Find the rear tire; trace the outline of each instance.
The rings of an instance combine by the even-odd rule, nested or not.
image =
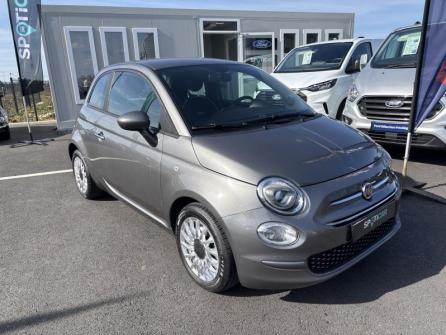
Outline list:
[[[183,208],[178,217],[176,225],[176,230],[177,246],[182,262],[191,278],[200,286],[206,290],[215,293],[222,292],[228,290],[237,284],[238,280],[235,263],[231,248],[223,229],[216,218],[202,205],[198,203],[192,203]]]
[[[98,187],[92,178],[88,170],[88,168],[80,152],[77,149],[72,156],[72,163],[73,173],[75,181],[76,186],[79,192],[84,198],[92,200],[97,198],[103,195],[103,191]]]

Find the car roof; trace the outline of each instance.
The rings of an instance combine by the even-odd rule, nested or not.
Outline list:
[[[178,67],[191,66],[200,65],[223,64],[235,64],[240,65],[241,63],[233,61],[217,59],[207,58],[164,58],[162,59],[153,59],[140,61],[136,62],[136,64],[144,66],[150,69],[155,71],[157,70]]]
[[[421,24],[418,23],[408,26],[398,28],[393,31],[394,32],[396,32],[410,29],[417,28],[421,28]]]

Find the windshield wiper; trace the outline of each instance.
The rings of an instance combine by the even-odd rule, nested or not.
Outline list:
[[[307,114],[303,113],[286,113],[288,114],[271,115],[258,118],[254,119],[250,119],[237,122],[219,123],[211,123],[203,125],[195,126],[191,126],[192,130],[219,130],[236,129],[250,126],[256,124],[275,124],[289,122],[298,118],[300,122],[306,118],[315,116],[316,114],[311,113]]]
[[[214,129],[218,130],[231,129],[241,128],[247,125],[243,123],[224,123],[220,124],[214,123],[210,123],[208,124],[197,126],[191,126],[192,130],[207,130]]]

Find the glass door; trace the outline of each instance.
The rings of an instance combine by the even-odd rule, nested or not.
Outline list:
[[[273,71],[276,62],[275,58],[276,50],[274,33],[267,32],[269,33],[242,33],[239,37],[239,61],[245,63],[253,65],[269,73]]]

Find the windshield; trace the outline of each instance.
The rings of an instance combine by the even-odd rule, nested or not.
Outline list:
[[[389,36],[389,37],[380,49],[372,61],[371,66],[375,68],[381,68],[416,67],[418,49],[421,36],[421,27],[417,27],[411,29],[395,32]]]
[[[197,130],[221,127],[238,127],[247,126],[261,121],[274,120],[287,117],[294,117],[312,116],[315,114],[306,103],[284,85],[263,71],[251,66],[240,64],[206,64],[195,66],[185,66],[162,69],[156,71],[168,90],[182,116],[190,130]]]
[[[331,43],[311,45],[306,46],[294,49],[289,53],[285,59],[274,72],[279,73],[298,72],[322,71],[339,69],[343,62],[352,45],[350,42],[341,42],[339,43]]]

